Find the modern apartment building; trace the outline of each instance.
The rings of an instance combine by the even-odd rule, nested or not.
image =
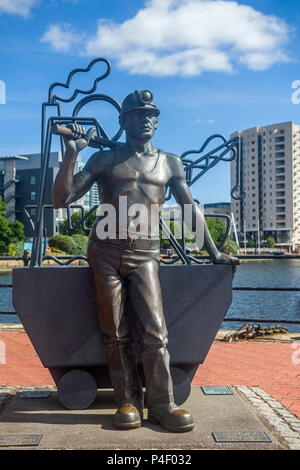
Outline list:
[[[84,195],[80,202],[78,201],[81,205],[83,205],[85,210],[89,210],[96,205],[98,206],[100,202],[99,200],[98,187],[96,181],[92,186],[90,190]],[[78,160],[78,170],[80,171],[84,169],[86,162],[82,162],[81,158],[79,155],[77,162]]]
[[[26,237],[32,237],[33,233],[30,225],[24,211],[25,206],[30,205],[35,206],[37,203],[40,181],[41,156],[39,154],[28,154],[21,156],[10,156],[0,157],[0,195],[6,204],[7,208],[6,216],[9,221],[19,220],[23,223]],[[61,152],[53,152],[50,154],[49,165],[46,176],[46,182],[44,202],[47,205],[52,205],[51,193],[54,181],[59,170],[62,159]],[[44,210],[44,220],[45,236],[49,237],[58,232],[59,222],[66,217],[66,209],[58,209],[54,210],[50,208]],[[84,206],[86,210],[90,208],[90,194],[85,201],[84,197],[76,203]],[[34,223],[36,212],[36,207],[26,209]],[[77,172],[81,162],[80,157],[74,171]]]
[[[28,205],[37,205],[37,201],[40,181],[40,166],[41,168],[40,154],[29,154],[21,156],[16,156],[0,157],[0,194],[7,206],[7,211],[6,216],[9,221],[19,220],[24,224],[25,236],[32,237],[33,233],[29,222],[24,213],[24,207]],[[61,152],[52,152],[50,155],[49,167],[46,176],[45,199],[45,204],[49,205],[52,204],[51,199],[51,192],[53,184],[59,169],[60,163],[62,161]],[[50,209],[45,209],[44,221],[45,233],[48,238],[56,232],[56,222],[57,212]],[[28,211],[33,221],[35,220],[36,208],[30,208]]]
[[[283,246],[290,250],[300,249],[300,126],[290,122],[276,124],[264,126],[260,128],[256,127],[233,133],[232,137],[237,135],[241,136],[241,177],[246,195],[242,200],[238,201],[232,199],[231,204],[238,232],[241,239],[245,237],[258,240],[262,244],[270,236],[274,237],[277,245]],[[231,166],[231,182],[232,188],[236,181],[236,161],[232,161]]]

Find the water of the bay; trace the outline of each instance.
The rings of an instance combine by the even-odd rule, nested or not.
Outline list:
[[[226,317],[245,318],[277,319],[276,324],[280,324],[285,325],[279,320],[300,320],[300,292],[277,292],[233,291],[233,301]],[[289,260],[263,260],[243,261],[239,268],[234,280],[233,285],[243,287],[300,287],[300,260],[291,259]],[[11,289],[9,288],[0,288],[0,311],[13,311]],[[19,322],[17,315],[0,315],[0,323]],[[11,272],[0,272],[0,284],[11,284]],[[242,323],[230,322],[227,321],[222,323],[222,329],[238,329]],[[287,327],[290,332],[300,332],[300,324],[296,325],[288,324]],[[262,324],[262,326],[267,326],[270,324]]]
[[[233,301],[229,311],[226,315],[226,318],[234,317],[237,318],[276,319],[277,323],[287,327],[290,332],[300,332],[300,324],[284,324],[279,320],[291,320],[300,321],[300,292],[244,291],[233,291]],[[286,259],[278,260],[259,260],[243,261],[239,267],[237,273],[233,282],[233,286],[240,287],[278,287],[278,288],[291,287],[300,288],[300,260],[296,259]],[[222,328],[227,329],[238,329],[242,323],[230,322],[227,321],[222,323]],[[272,323],[268,323],[261,326],[270,326]]]

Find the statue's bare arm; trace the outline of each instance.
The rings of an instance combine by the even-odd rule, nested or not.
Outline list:
[[[190,222],[190,226],[188,228],[195,233],[196,226],[203,227],[204,248],[205,248],[214,263],[219,263],[232,264],[236,265],[240,263],[239,259],[227,255],[219,252],[211,236],[203,214],[193,200],[186,181],[183,166],[181,160],[178,156],[171,154],[167,154],[169,172],[169,184],[171,191],[177,202],[183,210],[185,204],[192,204],[192,221],[187,220],[186,222]]]
[[[78,135],[82,136],[82,127],[77,125],[73,125],[72,130],[75,138],[64,138],[66,149],[63,161],[54,183],[52,191],[52,201],[55,208],[65,207],[75,201],[79,199],[86,193],[101,174],[104,169],[108,159],[106,154],[111,152],[97,152],[90,157],[83,170],[74,175],[74,169],[78,153],[87,146],[94,130],[94,128],[89,129],[84,138],[76,138],[76,130],[78,131]]]

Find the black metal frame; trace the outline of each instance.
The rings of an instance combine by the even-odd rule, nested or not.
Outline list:
[[[121,108],[119,103],[110,96],[102,94],[94,94],[100,81],[109,76],[112,67],[106,58],[96,58],[84,69],[75,69],[71,71],[65,83],[55,82],[49,88],[48,101],[42,104],[41,153],[41,177],[38,198],[36,218],[34,224],[25,207],[25,213],[28,218],[33,229],[33,243],[30,267],[40,266],[45,258],[49,260],[49,256],[43,258],[42,247],[44,209],[53,207],[49,205],[44,205],[45,184],[46,174],[49,162],[52,138],[52,129],[55,124],[65,125],[76,122],[81,125],[95,126],[97,136],[101,141],[97,144],[90,142],[90,146],[102,149],[106,147],[111,148],[122,144],[118,142],[124,131],[121,126],[114,137],[110,138],[103,126],[98,120],[92,117],[79,117],[78,114],[87,103],[99,100],[109,102],[119,113]],[[230,162],[236,158],[236,183],[231,192],[233,199],[241,199],[244,195],[242,184],[240,159],[241,155],[240,149],[241,143],[239,135],[228,140],[220,134],[214,134],[207,139],[199,150],[191,150],[183,153],[181,157],[188,185],[192,185],[203,175],[221,161]],[[69,89],[74,75],[80,72],[87,73],[99,62],[105,63],[107,70],[95,80],[92,88],[88,90],[76,89],[70,98],[63,98],[54,94],[54,89],[59,86]],[[172,263],[180,259],[183,264],[200,263],[202,262],[186,253],[184,238],[184,223],[182,227],[182,247],[175,239],[161,219],[160,226],[168,236],[178,256]],[[78,94],[88,95],[78,101],[73,110],[72,116],[62,116],[60,103],[70,103],[74,101]],[[189,155],[203,153],[211,142],[217,139],[221,140],[220,144],[194,161]],[[70,207],[82,209],[82,219],[73,229],[81,225],[87,230],[84,224],[85,219],[96,209],[96,205],[85,215],[82,206],[76,205]],[[46,113],[49,107],[56,108],[57,116],[50,117],[46,125]],[[69,226],[71,229],[70,209],[68,206],[67,212]],[[230,228],[228,223],[226,234],[228,238],[230,232]],[[59,264],[63,264],[55,257],[50,257]],[[61,149],[63,154],[63,141],[60,137]],[[166,196],[166,201],[171,198],[170,191]],[[71,262],[82,257],[73,257]],[[225,217],[216,213],[215,217]],[[167,260],[161,260],[166,264],[170,264]],[[224,239],[222,245],[227,241]]]

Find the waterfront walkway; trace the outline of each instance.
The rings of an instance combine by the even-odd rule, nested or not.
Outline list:
[[[204,364],[200,366],[194,378],[193,385],[237,385],[258,386],[279,401],[294,414],[300,418],[300,349],[299,334],[297,337],[298,342],[269,341],[252,340],[229,344],[219,341],[214,342]],[[0,386],[30,386],[55,385],[47,369],[43,367],[32,346],[24,330],[0,330],[0,340],[4,342],[6,351],[6,363],[3,365],[3,350],[0,359]]]

